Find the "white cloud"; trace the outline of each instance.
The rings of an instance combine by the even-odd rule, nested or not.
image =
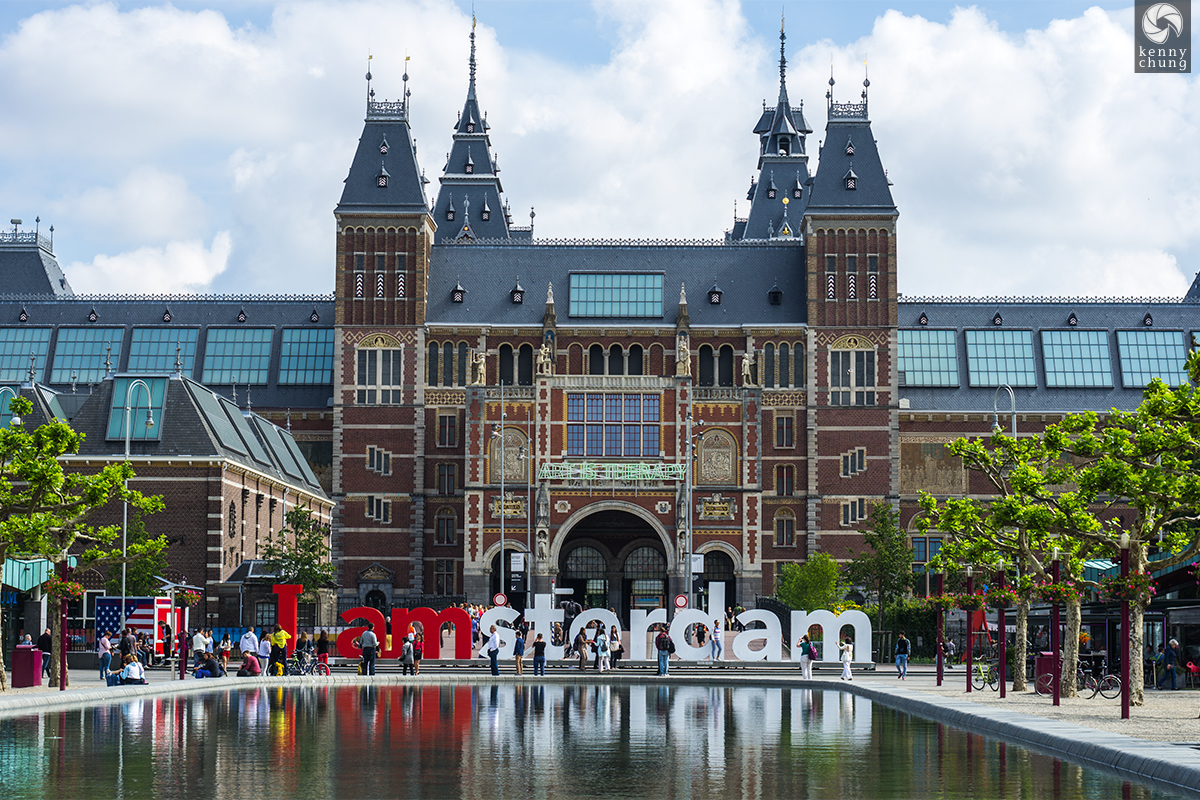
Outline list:
[[[228,231],[220,231],[213,238],[211,246],[207,248],[201,240],[173,241],[160,248],[146,247],[113,256],[99,254],[90,263],[74,262],[65,268],[74,289],[80,293],[110,293],[116,291],[144,294],[159,293],[189,293],[207,290],[215,278],[226,269],[231,251],[231,238]]]
[[[53,209],[59,249],[109,282],[103,288],[141,292],[146,276],[114,267],[144,252],[190,251],[203,266],[181,280],[164,275],[160,283],[226,291],[328,291],[332,284],[333,213],[362,125],[365,54],[370,48],[379,97],[398,97],[406,51],[420,161],[435,184],[466,89],[469,16],[449,2],[312,2],[278,5],[267,28],[232,27],[219,12],[92,4],[36,13],[0,43],[0,104],[23,111],[0,119],[0,203],[27,217]],[[1200,150],[1188,146],[1200,124],[1200,96],[1191,76],[1133,75],[1127,13],[1088,12],[1020,35],[1006,35],[976,9],[960,9],[944,24],[889,11],[859,42],[804,44],[800,25],[789,39],[789,91],[816,129],[808,149],[815,167],[830,55],[835,55],[839,98],[858,96],[863,54],[871,54],[873,129],[900,208],[901,289],[912,294],[1182,293],[1200,260]],[[753,33],[734,0],[595,1],[598,28],[614,42],[607,64],[566,64],[496,37],[480,7],[478,88],[518,225],[536,205],[539,236],[720,236],[755,167],[760,99],[777,94],[776,44]],[[220,254],[218,231],[228,233],[227,261]],[[112,259],[74,254],[130,251]],[[76,287],[91,281],[70,267]]]

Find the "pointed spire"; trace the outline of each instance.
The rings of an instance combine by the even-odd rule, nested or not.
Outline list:
[[[472,18],[472,27],[470,35],[469,83],[468,98],[475,99],[476,95],[476,85],[475,81],[476,75],[476,47],[475,43],[476,37],[475,31],[476,25],[476,19],[473,11]]]
[[[686,295],[685,284],[681,282],[681,286],[676,325],[677,330],[689,328],[690,324],[690,317]]]
[[[784,28],[784,21],[781,17],[780,42],[780,59],[779,63],[780,77],[780,83],[779,104],[784,104],[788,103],[786,87],[786,57],[785,52],[786,34]]]
[[[552,306],[554,303],[553,287],[552,282],[548,282],[548,286],[546,302],[547,306]]]

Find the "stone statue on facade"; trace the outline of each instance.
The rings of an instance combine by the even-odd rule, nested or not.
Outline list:
[[[544,528],[539,528],[536,533],[536,560],[539,565],[544,564],[548,557],[548,530]]]
[[[536,501],[536,506],[535,527],[540,528],[548,528],[550,523],[550,495],[547,482],[542,482],[539,486]]]
[[[537,373],[540,375],[554,375],[554,361],[551,347],[549,342],[544,342],[538,351],[537,362]]]
[[[743,386],[750,387],[755,385],[753,378],[753,370],[756,360],[756,353],[752,351],[742,357],[742,370]]]
[[[676,351],[676,376],[682,377],[691,375],[690,357],[690,352],[687,333],[682,331],[677,334]]]
[[[486,385],[486,354],[482,351],[477,350],[473,352],[472,358],[476,369],[474,385],[478,386],[482,386]]]

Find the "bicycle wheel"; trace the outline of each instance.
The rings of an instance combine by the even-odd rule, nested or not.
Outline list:
[[[985,683],[985,677],[981,665],[976,664],[972,670],[972,684],[975,690],[981,690]]]
[[[329,677],[330,674],[330,670],[328,665],[324,663],[317,663],[313,670],[314,674],[323,677]]]
[[[1089,692],[1089,699],[1095,697],[1098,692],[1098,682],[1095,677],[1088,675],[1083,680],[1084,687],[1081,691],[1085,691]]]
[[[1101,695],[1107,699],[1112,699],[1117,697],[1121,692],[1121,681],[1119,677],[1115,675],[1105,675],[1098,683],[1098,690]]]
[[[1053,681],[1054,677],[1052,673],[1043,673],[1038,676],[1035,682],[1035,690],[1037,694],[1044,696],[1050,696],[1053,692]]]
[[[998,691],[999,687],[999,671],[997,667],[993,666],[988,669],[987,676],[987,682],[990,688],[994,691]]]

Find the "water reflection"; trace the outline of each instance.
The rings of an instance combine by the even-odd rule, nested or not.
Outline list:
[[[0,781],[8,798],[106,796],[180,798],[275,798],[412,796],[470,798],[648,797],[805,798],[951,797],[1024,798],[1164,797],[1103,774],[873,705],[869,700],[840,692],[743,687],[561,685],[261,688],[184,697],[144,698],[117,705],[0,721]]]

